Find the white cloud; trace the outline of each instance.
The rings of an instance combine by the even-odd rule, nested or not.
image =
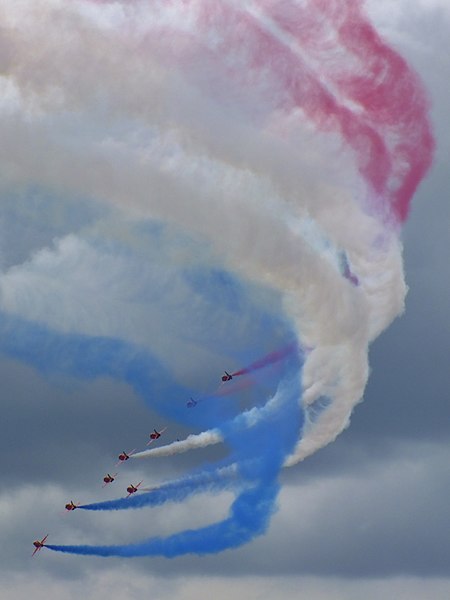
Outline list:
[[[232,579],[216,577],[195,577],[187,575],[181,577],[144,575],[136,572],[125,563],[119,567],[97,572],[88,572],[78,581],[60,580],[37,574],[30,578],[14,576],[2,584],[2,592],[5,598],[13,598],[17,600],[28,600],[32,597],[36,600],[78,600],[80,596],[100,600],[137,600],[150,596],[156,600],[192,600],[205,599],[213,597],[217,600],[227,600],[231,597],[244,598],[248,600],[265,600],[269,598],[283,598],[283,600],[297,600],[302,597],[311,600],[378,600],[382,598],[396,598],[396,600],[423,600],[429,598],[435,600],[448,600],[450,593],[450,580],[442,578],[397,577],[393,578],[348,580],[340,578],[292,577],[241,577]]]

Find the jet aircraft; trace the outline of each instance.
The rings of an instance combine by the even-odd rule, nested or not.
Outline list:
[[[153,431],[150,435],[150,439],[147,445],[149,445],[154,441],[158,439],[167,428],[168,427],[164,428],[160,431],[158,432],[155,428]]]
[[[45,542],[48,537],[48,533],[41,541],[37,540],[33,542],[33,545],[35,548],[32,554],[32,556],[33,556],[45,546]]]
[[[130,484],[127,488],[128,495],[127,498],[131,496],[133,494],[137,492],[139,487],[142,483],[142,481],[136,485]]]
[[[113,474],[115,475],[110,475],[109,473],[103,478],[103,482],[104,482],[102,487],[104,487],[110,483],[112,483],[115,479],[117,475],[117,473]]]
[[[118,456],[119,462],[115,464],[117,466],[128,460],[136,451],[136,449],[132,449],[134,450],[128,452],[128,453],[124,451]]]

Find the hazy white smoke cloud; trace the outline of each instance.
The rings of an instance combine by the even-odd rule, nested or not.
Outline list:
[[[334,439],[347,425],[353,407],[362,397],[368,374],[367,353],[369,343],[402,311],[405,293],[400,244],[396,232],[370,208],[378,200],[358,170],[352,152],[332,127],[316,127],[303,106],[290,106],[276,60],[306,61],[305,73],[321,67],[323,47],[314,54],[308,41],[303,49],[277,22],[276,3],[264,2],[208,10],[202,2],[175,3],[97,4],[51,1],[13,3],[0,1],[0,14],[4,25],[0,51],[4,99],[0,114],[0,171],[5,187],[40,185],[64,196],[68,192],[95,199],[131,222],[158,219],[205,243],[228,268],[248,280],[266,285],[282,293],[285,310],[294,321],[303,344],[312,348],[304,364],[302,401],[306,407],[325,396],[333,400],[327,410],[306,425],[294,455],[288,461],[291,465]],[[151,338],[161,340],[160,356],[169,356],[170,344],[164,341],[164,325],[148,317],[142,289],[152,285],[138,278],[139,267],[113,251],[103,252],[86,241],[87,234],[75,232],[0,276],[0,309],[61,329],[116,336],[142,343]],[[338,259],[344,252],[361,285],[354,286],[342,275]],[[269,39],[279,53],[267,67],[256,46]],[[357,62],[357,53],[346,47],[347,58],[339,64],[343,77]],[[227,37],[236,42],[235,23],[242,24],[245,35],[225,53]],[[105,219],[95,235],[112,236],[114,220]],[[334,62],[320,72],[332,90]],[[217,441],[213,433],[205,433],[189,442]],[[331,37],[339,44],[338,32],[326,21]],[[174,444],[174,448],[184,448],[188,440]]]

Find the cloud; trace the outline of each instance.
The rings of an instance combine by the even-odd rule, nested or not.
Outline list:
[[[107,600],[113,594],[117,600],[136,600],[144,594],[151,592],[162,600],[168,600],[175,596],[181,600],[193,600],[213,592],[217,600],[226,600],[230,594],[243,594],[250,600],[259,600],[269,594],[273,595],[280,594],[287,600],[298,598],[299,591],[312,600],[357,600],[362,597],[373,600],[393,594],[400,600],[421,600],[425,597],[432,597],[437,600],[446,600],[449,594],[450,586],[448,579],[436,578],[401,577],[382,579],[362,579],[354,581],[347,581],[340,578],[292,577],[258,577],[230,579],[187,576],[180,578],[170,578],[138,574],[130,567],[122,566],[119,573],[115,568],[99,574],[88,571],[84,581],[63,582],[38,575],[34,578],[34,583],[15,577],[5,584],[4,590],[19,600],[26,600],[32,594],[38,600],[49,598],[60,598],[64,600],[74,600],[82,593],[101,600]]]
[[[361,399],[368,376],[367,347],[402,309],[405,292],[399,226],[405,220],[412,194],[429,166],[433,148],[426,94],[409,66],[379,38],[354,3],[330,3],[327,7],[266,3],[262,12],[254,5],[185,3],[186,12],[171,10],[171,3],[110,7],[41,2],[34,7],[1,5],[6,25],[3,40],[3,85],[8,94],[0,122],[4,151],[1,160],[5,192],[37,188],[49,197],[43,204],[50,227],[32,244],[17,247],[5,260],[0,282],[4,353],[46,373],[87,380],[101,378],[127,385],[167,418],[203,429],[219,426],[248,487],[236,495],[228,519],[199,531],[209,540],[201,552],[234,545],[266,530],[275,506],[278,468],[288,459],[292,465],[335,439],[347,427],[354,405]],[[185,398],[202,385],[207,389],[226,359],[237,370],[292,339],[294,333],[309,350],[303,370],[290,364],[279,376],[256,382],[244,399],[261,416],[273,397],[280,399],[275,424],[262,418],[249,425],[244,441],[238,425],[242,407],[235,398],[206,404],[202,410],[185,414]],[[198,531],[185,531],[151,547],[170,555],[199,549]],[[96,208],[67,228],[70,205],[80,197]],[[64,224],[58,223],[56,197],[62,197]],[[316,23],[313,40],[301,21]],[[292,5],[302,18],[290,19]]]

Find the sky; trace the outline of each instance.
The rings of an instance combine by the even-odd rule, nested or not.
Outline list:
[[[246,2],[243,10],[234,2],[117,2],[0,0],[0,129],[0,300],[2,407],[0,442],[3,461],[0,495],[1,578],[5,598],[138,598],[147,593],[160,600],[239,596],[252,600],[269,597],[345,600],[355,598],[446,599],[450,596],[449,543],[449,286],[448,126],[450,7],[444,0],[367,1],[358,14],[345,2]],[[124,496],[126,486],[141,481],[144,491],[116,505],[128,509],[136,501],[157,504],[137,510],[63,510],[70,500],[85,507]],[[76,556],[44,549],[31,559],[32,541],[48,534],[55,551],[63,544],[120,556]],[[385,62],[377,63],[357,33],[360,18],[378,33]],[[118,452],[135,449],[150,453],[116,467]],[[162,437],[147,448],[150,431],[166,427]],[[117,472],[117,481],[102,489],[102,476]],[[233,374],[249,370],[221,383],[224,369]]]

